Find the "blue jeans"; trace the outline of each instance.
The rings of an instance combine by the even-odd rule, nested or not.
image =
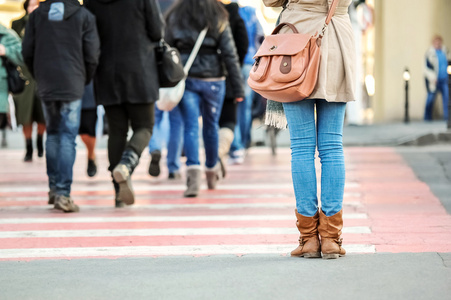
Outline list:
[[[317,183],[315,164],[315,151],[317,147],[321,163],[321,207],[326,216],[332,216],[342,209],[345,180],[345,169],[342,139],[343,126],[346,104],[330,102],[323,100],[308,99],[298,102],[284,103],[284,108],[287,119],[291,142],[292,158],[291,164],[297,211],[302,215],[309,217],[314,216],[318,210]],[[315,104],[317,121],[315,125]]]
[[[438,92],[440,92],[442,96],[443,102],[443,111],[444,119],[447,120],[449,112],[448,111],[449,92],[448,83],[448,78],[444,79],[438,79],[437,84],[435,92],[428,92],[428,96],[427,97],[424,118],[424,120],[429,121],[433,120],[432,119],[432,115],[433,105],[435,101]]]
[[[183,122],[179,107],[177,106],[171,111],[168,113],[169,119],[169,131],[163,126],[164,120],[164,112],[158,109],[158,108],[155,104],[155,124],[154,124],[152,137],[149,143],[149,154],[156,150],[161,150],[167,140],[167,164],[169,173],[176,173],[180,168],[180,159],[183,143]]]
[[[49,181],[49,189],[55,191],[57,195],[61,195],[70,196],[72,180],[73,180],[73,167],[76,156],[76,144],[75,140],[78,134],[80,124],[81,108],[82,104],[81,99],[74,101],[62,101],[42,102],[47,127],[46,152],[47,173]]]
[[[200,165],[199,156],[199,125],[198,118],[202,115],[203,125],[203,136],[206,158],[205,164],[207,168],[213,168],[218,161],[218,152],[219,140],[218,142],[219,121],[225,94],[225,80],[213,81],[207,81],[191,78],[186,79],[186,86],[184,96],[178,105],[184,122],[184,148],[187,159],[186,166],[196,165]]]
[[[244,79],[245,95],[244,100],[237,104],[237,125],[234,132],[234,139],[231,146],[231,152],[233,155],[233,151],[240,150],[248,147],[251,139],[252,115],[252,107],[254,91],[250,88],[247,82],[252,65],[246,64],[242,66],[242,74]]]

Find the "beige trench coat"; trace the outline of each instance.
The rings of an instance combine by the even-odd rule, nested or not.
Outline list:
[[[321,47],[321,58],[317,86],[309,98],[316,99],[324,99],[330,102],[347,102],[355,100],[354,92],[355,86],[355,63],[356,59],[355,46],[352,27],[348,13],[348,8],[353,0],[339,0],[338,6],[334,16],[326,31]],[[289,0],[287,8],[281,14],[280,22],[293,23],[300,33],[309,34],[319,33],[324,25],[329,5],[332,3],[332,0]],[[284,0],[262,0],[266,6],[276,7],[283,6]],[[291,31],[288,27],[284,27],[280,33],[285,33]]]

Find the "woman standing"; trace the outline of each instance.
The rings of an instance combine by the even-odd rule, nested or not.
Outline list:
[[[184,194],[185,197],[196,197],[199,191],[201,176],[201,170],[199,156],[198,117],[201,115],[203,119],[203,135],[206,157],[206,176],[209,189],[214,189],[221,172],[218,162],[218,139],[219,121],[225,93],[225,68],[230,77],[234,96],[237,101],[241,101],[244,94],[238,58],[228,19],[228,15],[223,6],[216,0],[178,0],[167,14],[167,22],[166,39],[169,44],[177,48],[181,53],[183,62],[185,63],[201,31],[207,27],[208,31],[197,56],[189,72],[186,82],[185,93],[179,105],[184,123],[184,143],[187,160],[187,189]]]
[[[45,120],[42,108],[41,102],[37,96],[36,89],[36,82],[32,77],[26,66],[21,66],[22,73],[27,79],[27,83],[23,92],[13,96],[16,112],[16,117],[18,125],[22,125],[23,129],[23,133],[26,141],[26,153],[24,159],[25,163],[32,161],[33,147],[32,139],[33,123],[37,122],[37,139],[36,144],[38,152],[38,157],[42,157],[44,152],[43,141],[43,137],[46,127]],[[23,5],[26,14],[21,18],[13,21],[11,27],[15,31],[22,39],[25,33],[25,29],[29,16],[39,5],[39,0],[26,0]]]
[[[347,252],[341,247],[342,243],[341,235],[343,226],[342,207],[345,182],[345,169],[342,139],[342,134],[346,103],[354,100],[354,80],[355,54],[353,32],[347,10],[353,0],[338,0],[338,6],[321,44],[321,59],[318,80],[316,87],[308,99],[296,102],[284,103],[283,108],[288,124],[290,135],[292,154],[292,176],[296,199],[296,224],[300,232],[299,246],[291,252],[291,256],[318,257],[329,258],[338,258]],[[287,5],[280,17],[280,21],[294,24],[300,33],[314,34],[322,29],[329,8],[334,0],[289,0],[262,0],[266,6],[280,6]],[[321,165],[321,207],[318,206],[315,164],[315,149],[318,149]],[[268,105],[269,118],[275,112],[272,106]],[[281,33],[290,32],[289,28],[285,27]],[[283,125],[283,120],[273,120]],[[316,109],[316,125],[315,122],[315,107]]]
[[[130,177],[138,164],[142,152],[147,146],[151,137],[154,120],[154,103],[158,98],[159,83],[157,73],[157,66],[154,50],[156,44],[163,37],[164,23],[157,0],[85,0],[84,5],[95,15],[101,43],[101,52],[99,64],[94,80],[95,99],[99,105],[103,105],[108,119],[109,133],[108,145],[109,169],[112,173],[114,186],[116,194],[116,206],[120,207],[124,204],[133,204],[135,199]],[[127,136],[129,129],[130,124],[133,132],[129,141]]]

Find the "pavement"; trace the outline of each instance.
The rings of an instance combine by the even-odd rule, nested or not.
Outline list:
[[[63,214],[46,205],[46,191],[45,160],[36,158],[30,165],[21,161],[23,154],[20,132],[9,133],[10,149],[0,149],[0,287],[0,299],[248,299],[416,299],[451,299],[451,175],[451,144],[447,140],[429,139],[429,145],[419,146],[417,142],[425,135],[447,133],[444,122],[423,123],[414,122],[409,124],[385,124],[345,127],[344,138],[347,174],[344,205],[344,247],[348,252],[346,256],[337,260],[291,258],[286,254],[296,246],[297,237],[293,214],[294,194],[291,186],[289,141],[287,130],[279,133],[277,155],[273,156],[267,146],[251,148],[244,164],[229,166],[229,176],[213,191],[207,191],[204,185],[198,198],[182,198],[183,181],[168,181],[166,169],[157,179],[147,175],[148,154],[144,154],[133,178],[137,200],[135,205],[121,210],[113,208],[113,193],[108,172],[104,138],[99,139],[98,154],[99,173],[93,179],[86,176],[86,152],[80,144],[74,174],[73,197],[82,209],[79,214]],[[265,140],[265,127],[255,125],[253,133],[255,140]]]

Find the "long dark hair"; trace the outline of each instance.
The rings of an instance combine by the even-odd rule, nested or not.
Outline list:
[[[200,31],[207,26],[212,29],[220,29],[228,20],[228,14],[222,4],[217,0],[177,0],[171,7],[166,14],[166,19],[169,25],[174,25],[174,23],[183,28],[193,28]]]

